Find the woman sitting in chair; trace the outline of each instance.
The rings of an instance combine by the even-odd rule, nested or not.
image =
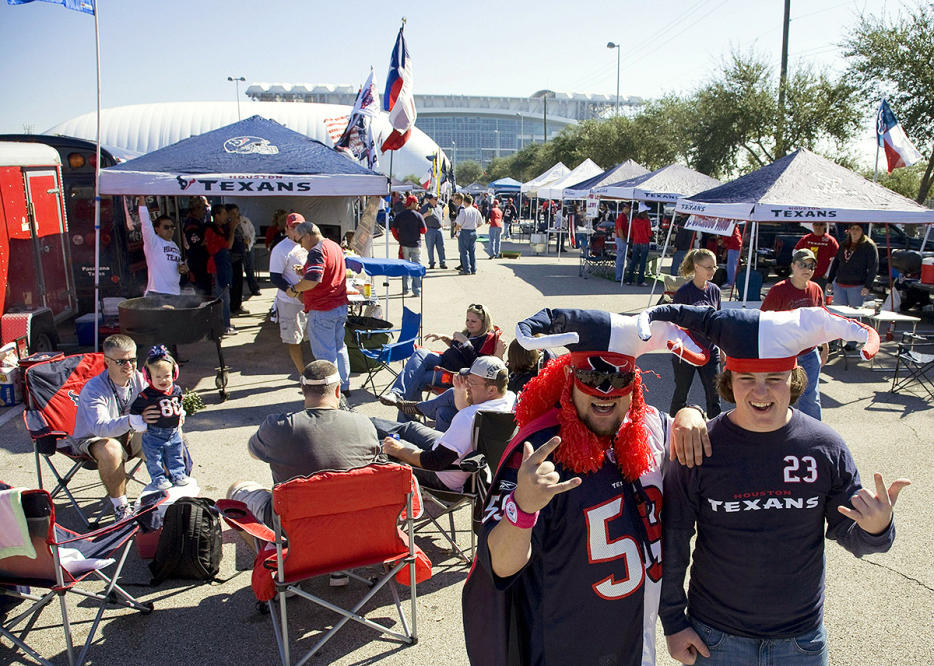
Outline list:
[[[419,398],[422,391],[432,387],[451,387],[451,374],[471,365],[479,355],[502,355],[502,349],[496,345],[502,331],[493,325],[490,311],[480,304],[470,304],[466,312],[465,329],[449,336],[426,334],[425,341],[439,340],[449,346],[443,353],[436,353],[423,348],[415,350],[394,382],[390,394],[380,399],[382,403],[395,406],[401,400],[411,401]],[[411,418],[400,410],[399,421],[407,421]]]

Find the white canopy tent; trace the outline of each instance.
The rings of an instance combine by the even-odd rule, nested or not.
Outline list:
[[[592,191],[604,198],[614,198],[638,201],[665,202],[673,203],[682,197],[691,195],[720,185],[721,181],[679,164],[673,163],[658,170],[617,183],[596,187]]]
[[[633,160],[630,159],[609,169],[603,173],[565,188],[564,199],[587,199],[593,188],[607,184],[616,183],[649,173],[649,171]]]
[[[520,193],[527,197],[533,198],[538,196],[538,190],[553,183],[567,175],[571,171],[562,162],[558,162],[557,164],[535,178],[522,184],[520,188]]]
[[[538,198],[562,200],[564,197],[565,188],[595,176],[603,172],[603,169],[591,160],[588,158],[564,176],[550,184],[539,188],[538,193]]]

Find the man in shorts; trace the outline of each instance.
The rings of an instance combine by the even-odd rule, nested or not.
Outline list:
[[[281,340],[287,346],[289,355],[300,376],[304,367],[302,344],[305,334],[307,318],[302,298],[288,295],[288,290],[302,279],[302,274],[296,271],[295,267],[303,268],[307,259],[307,251],[297,241],[294,230],[297,225],[306,220],[301,214],[293,212],[286,217],[285,230],[286,238],[276,244],[270,254],[269,263],[270,280],[278,287],[275,301]]]

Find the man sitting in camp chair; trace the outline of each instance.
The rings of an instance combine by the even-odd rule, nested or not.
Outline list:
[[[136,370],[136,344],[129,336],[116,334],[105,339],[102,346],[106,367],[105,371],[87,381],[79,395],[74,430],[71,440],[63,440],[63,444],[96,461],[101,480],[113,505],[116,520],[121,520],[133,512],[126,494],[127,479],[125,465],[129,458],[138,457],[141,452],[141,435],[132,430],[129,420],[130,405],[147,385],[142,373]],[[155,423],[160,416],[158,406],[152,405],[141,414],[145,423]]]
[[[317,360],[306,365],[300,378],[305,408],[295,413],[270,414],[249,441],[248,447],[251,457],[269,464],[275,485],[297,477],[307,476],[323,470],[347,470],[383,460],[375,428],[365,416],[339,408],[341,399],[340,378],[337,367],[332,362]],[[230,485],[226,498],[244,502],[252,514],[269,527],[273,526],[272,490],[253,481],[239,480]],[[331,586],[345,585],[348,577],[331,575]]]
[[[424,487],[460,492],[469,476],[467,472],[447,470],[471,452],[472,427],[474,416],[478,410],[507,412],[514,410],[516,395],[507,389],[508,371],[504,362],[496,356],[481,356],[475,360],[469,369],[461,369],[456,382],[465,385],[469,404],[458,411],[451,421],[450,427],[443,433],[416,422],[399,423],[376,418],[371,419],[382,439],[382,449],[385,454],[413,466],[416,477]]]

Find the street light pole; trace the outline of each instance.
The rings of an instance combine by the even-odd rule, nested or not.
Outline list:
[[[238,122],[241,118],[240,108],[239,91],[239,83],[245,81],[245,77],[235,77],[227,76],[227,81],[235,83],[235,91],[237,106],[238,118]]]
[[[547,99],[555,97],[556,92],[546,89],[544,89],[533,93],[530,98],[541,99],[543,103],[543,144],[547,142]]]
[[[524,118],[521,113],[522,112],[517,112],[516,115],[520,121],[520,131],[516,143],[517,148],[517,152],[522,149],[522,142],[521,140],[524,133]]]
[[[621,48],[620,44],[612,42],[607,42],[607,48],[612,49],[616,49],[617,53],[617,80],[616,101],[615,114],[618,118],[619,114],[620,88],[620,56]]]

